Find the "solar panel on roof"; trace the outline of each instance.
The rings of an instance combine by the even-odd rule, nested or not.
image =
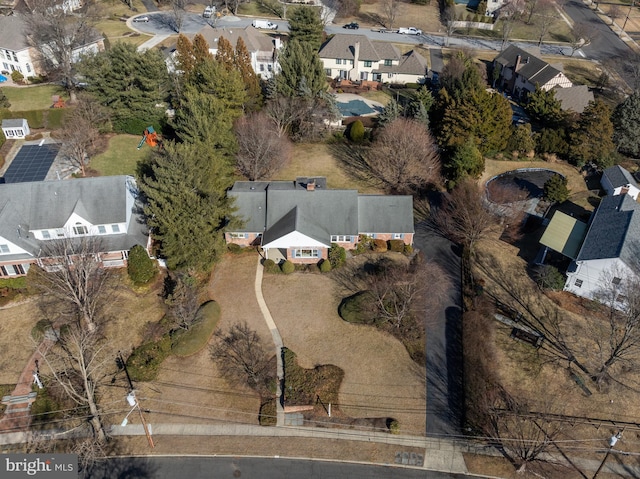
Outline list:
[[[59,144],[44,144],[40,146],[36,145],[28,145],[22,146],[5,173],[3,178],[5,183],[14,183],[38,181],[44,180],[59,151]]]

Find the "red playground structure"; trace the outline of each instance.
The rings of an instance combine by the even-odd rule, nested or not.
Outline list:
[[[139,151],[145,143],[152,147],[157,146],[160,142],[158,135],[152,126],[148,126],[144,131],[143,136],[137,148]]]

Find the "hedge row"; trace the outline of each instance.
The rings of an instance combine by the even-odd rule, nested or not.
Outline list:
[[[0,109],[0,120],[5,119],[16,119],[25,118],[28,122],[30,129],[39,129],[43,128],[50,129],[57,129],[61,127],[67,110],[63,109],[30,110],[26,111],[11,111],[7,109]]]

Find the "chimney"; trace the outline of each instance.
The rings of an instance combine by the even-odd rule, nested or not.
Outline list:
[[[359,79],[359,66],[360,46],[360,42],[355,42],[354,49],[354,64],[353,68],[350,73],[350,78],[348,78],[352,81],[358,81]]]
[[[306,190],[309,191],[315,191],[315,180],[313,179],[309,179],[306,185]]]
[[[516,72],[518,71],[521,63],[521,55],[517,55],[516,58],[514,70]]]

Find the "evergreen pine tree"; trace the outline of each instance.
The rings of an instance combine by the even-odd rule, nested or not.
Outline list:
[[[252,66],[250,54],[241,36],[237,41],[235,55],[235,65],[240,74],[245,85],[245,88],[247,95],[249,101],[257,105],[261,103],[262,92],[259,80]]]
[[[180,71],[187,77],[192,73],[195,66],[195,59],[193,49],[193,45],[186,35],[180,34],[178,37],[175,56],[176,69]]]
[[[444,166],[445,173],[449,181],[449,185],[453,186],[466,177],[477,178],[481,175],[484,170],[485,163],[482,154],[476,145],[476,142],[473,137],[468,137],[465,142],[455,148],[449,158],[445,161]]]
[[[569,154],[570,158],[576,165],[581,166],[591,161],[603,169],[611,165],[611,156],[615,150],[615,146],[613,142],[613,124],[611,120],[611,110],[606,103],[599,99],[590,103],[580,115],[576,128],[570,135],[570,145]]]
[[[279,93],[289,97],[297,96],[300,92],[302,78],[304,78],[305,86],[308,90],[310,96],[314,97],[326,89],[326,77],[323,65],[319,58],[317,50],[309,42],[300,42],[296,40],[290,40],[287,45],[284,51],[280,56],[279,60],[281,71],[276,77],[277,85]]]
[[[221,36],[218,41],[218,47],[215,58],[227,71],[232,71],[235,67],[235,56],[232,44],[225,38]]]
[[[209,44],[201,34],[195,34],[193,41],[193,52],[195,64],[196,66],[201,64],[208,60],[212,59],[213,56],[209,50]]]
[[[310,44],[313,51],[318,51],[322,42],[323,26],[317,9],[312,7],[304,6],[297,7],[289,17],[290,40],[296,40],[302,42],[306,42]]]
[[[11,104],[3,91],[0,88],[0,108],[10,108]]]
[[[636,90],[616,107],[612,116],[614,128],[614,142],[619,150],[635,158],[640,158],[640,91]],[[0,104],[1,102],[1,93],[0,95]]]
[[[401,112],[400,107],[396,100],[392,98],[383,109],[380,113],[378,117],[378,123],[381,127],[391,123],[401,116]]]

